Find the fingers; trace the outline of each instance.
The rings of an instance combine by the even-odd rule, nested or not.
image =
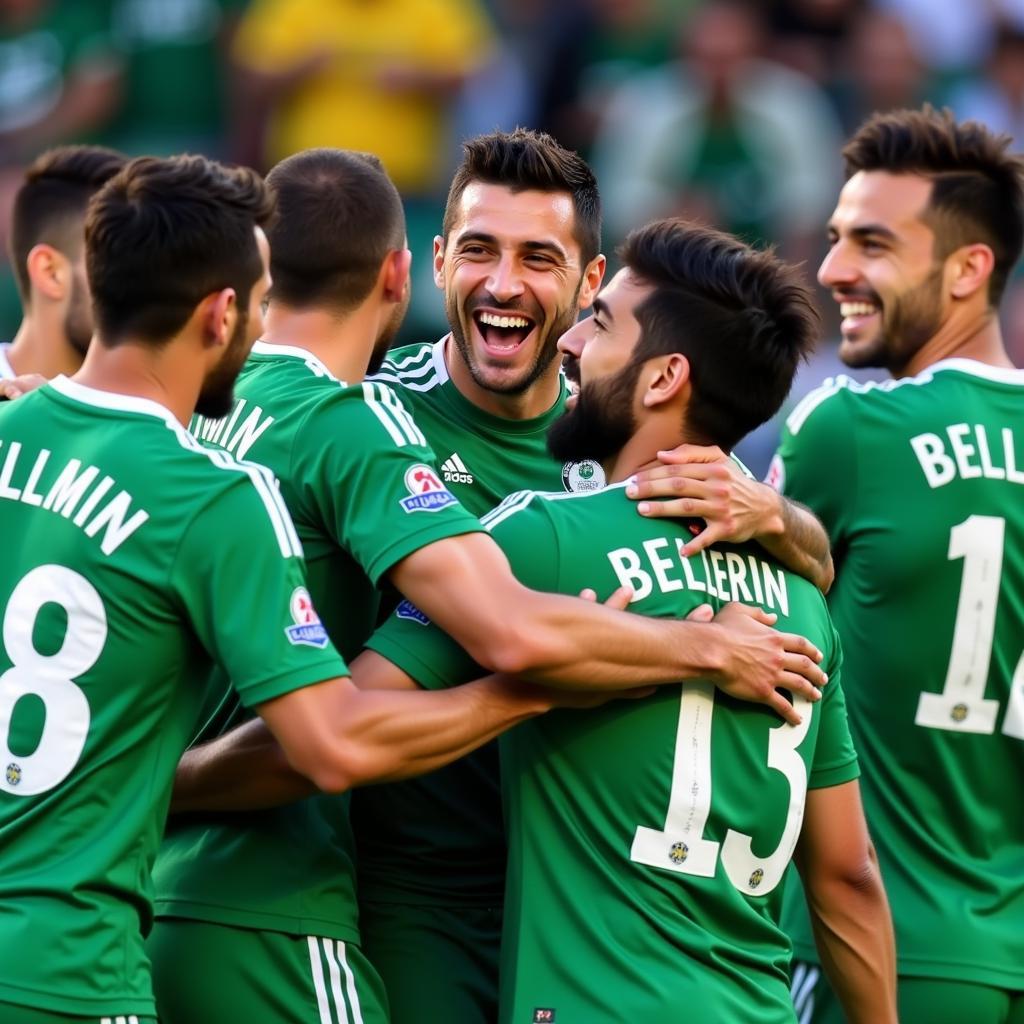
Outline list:
[[[629,587],[619,587],[604,602],[605,606],[618,610],[625,610],[629,605],[635,592]]]
[[[812,660],[815,664],[820,663],[823,657],[822,653],[817,647],[804,637],[794,634],[780,633],[784,648],[789,653],[803,655]]]
[[[777,685],[781,688],[789,690],[795,695],[803,697],[814,704],[821,699],[822,692],[808,677],[801,673],[786,671]],[[826,675],[823,684],[828,681]],[[808,665],[813,664],[808,661]]]
[[[597,592],[590,588],[586,588],[580,592],[579,597],[584,600],[592,602],[597,602]]]
[[[767,700],[767,704],[788,723],[795,726],[799,725],[802,721],[802,719],[793,706],[778,690],[775,690]]]
[[[768,626],[774,625],[777,619],[777,614],[767,612],[757,606],[742,604],[738,602],[730,602],[715,617],[727,621],[734,617],[744,617],[749,618]],[[784,649],[806,654],[810,651],[816,652],[816,648],[803,638],[792,634],[779,634],[782,638]],[[804,648],[799,647],[798,642],[803,642]]]
[[[681,551],[682,557],[690,557],[711,546],[725,537],[725,531],[720,524],[711,523],[691,540],[684,545]]]
[[[705,622],[710,622],[714,617],[714,610],[711,605],[705,603],[692,610],[686,617],[686,621]]]
[[[701,446],[690,444],[682,444],[671,450],[664,450],[657,453],[660,462],[667,464],[698,463],[712,463],[721,461],[728,458],[721,448],[714,446]]]

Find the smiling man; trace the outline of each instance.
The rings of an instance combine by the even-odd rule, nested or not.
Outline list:
[[[840,355],[848,365],[885,367],[894,381],[860,386],[841,376],[807,397],[790,415],[770,479],[818,512],[831,534],[838,568],[829,603],[844,642],[851,725],[862,759],[865,806],[892,904],[899,955],[900,1019],[906,1024],[1005,1024],[1024,1020],[1024,820],[1011,781],[1024,777],[1024,524],[1022,494],[1024,373],[1013,368],[1001,338],[997,306],[1024,239],[1024,160],[1008,153],[1009,139],[927,108],[877,116],[863,126],[844,149],[848,178],[828,227],[830,248],[818,274],[842,312]],[[843,1020],[830,992],[821,990],[810,933],[793,904],[789,922],[798,955],[807,960],[793,976],[801,1019],[829,1024]]]

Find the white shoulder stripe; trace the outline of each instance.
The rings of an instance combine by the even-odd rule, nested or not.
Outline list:
[[[397,446],[402,447],[407,444],[426,445],[426,441],[412,417],[402,404],[393,390],[384,383],[365,381],[362,386],[365,403],[375,415]]]
[[[506,519],[528,507],[535,497],[539,497],[539,492],[531,491],[519,491],[508,496],[502,502],[481,518],[481,524],[489,531]]]
[[[796,406],[787,418],[786,425],[791,434],[797,434],[813,411],[823,402],[836,394],[851,381],[848,377],[840,376],[836,378],[828,378],[817,388],[804,397]]]
[[[244,473],[248,476],[261,500],[266,511],[283,557],[303,557],[303,550],[289,513],[280,494],[275,478],[268,469],[255,463],[238,460],[223,450],[204,446],[179,425],[175,431],[182,446],[202,454],[220,469]]]

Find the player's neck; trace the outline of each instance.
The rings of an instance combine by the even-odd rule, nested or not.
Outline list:
[[[619,452],[604,462],[603,466],[608,484],[622,482],[640,471],[655,467],[660,463],[659,452],[671,451],[682,444],[707,445],[706,439],[698,438],[678,429],[678,417],[674,423],[661,416],[648,420],[640,426]]]
[[[44,324],[30,314],[23,319],[6,357],[15,374],[39,374],[49,380],[61,374],[72,375],[78,371],[83,361],[82,355],[73,348],[64,335],[61,326]]]
[[[492,391],[479,385],[474,379],[465,361],[449,335],[444,350],[446,363],[452,383],[462,396],[483,411],[495,416],[511,420],[528,420],[541,416],[553,407],[561,394],[562,386],[559,360],[554,360],[541,376],[523,392],[514,394]]]
[[[260,341],[266,344],[298,347],[317,357],[336,378],[351,383],[360,382],[365,375],[378,329],[377,321],[365,305],[343,316],[321,309],[297,310],[271,301],[264,318],[264,331]]]
[[[1006,351],[1002,337],[997,311],[989,309],[973,317],[950,318],[940,326],[939,330],[912,356],[905,366],[892,369],[893,376],[898,378],[915,376],[939,361],[954,358],[971,360],[995,367],[1012,368],[1013,364]]]
[[[96,390],[150,400],[168,409],[182,426],[187,426],[195,410],[203,382],[202,367],[192,353],[173,340],[159,347],[140,341],[126,340],[111,348],[94,338],[80,370],[74,376],[76,382]]]

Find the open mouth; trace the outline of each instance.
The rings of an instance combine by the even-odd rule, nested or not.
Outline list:
[[[488,355],[497,358],[508,358],[517,354],[521,349],[534,328],[534,321],[521,313],[499,313],[488,311],[474,311],[473,320]]]
[[[862,328],[874,317],[878,316],[881,311],[879,306],[873,302],[864,300],[848,301],[840,301],[840,313],[842,317],[840,328],[843,333],[852,333]]]

